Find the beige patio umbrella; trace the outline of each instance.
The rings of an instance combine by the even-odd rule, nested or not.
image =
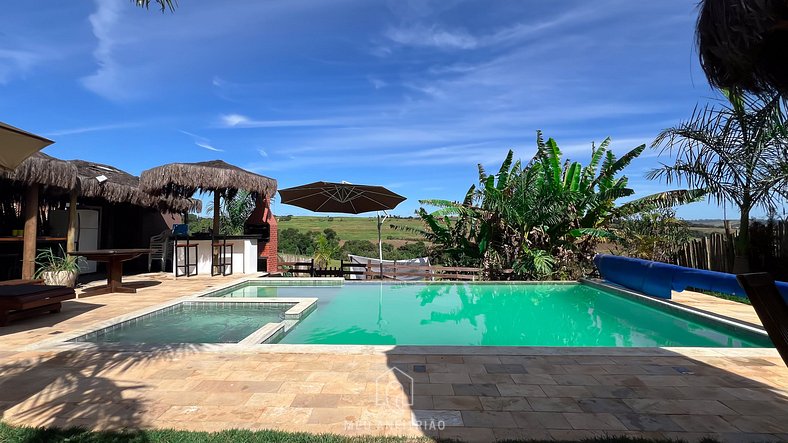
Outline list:
[[[2,122],[0,122],[0,170],[4,170],[11,171],[15,169],[27,158],[34,153],[39,151],[45,147],[50,145],[55,142],[45,138],[25,131]]]
[[[270,198],[276,193],[277,183],[274,179],[250,172],[220,160],[203,162],[191,163],[171,163],[147,170],[142,172],[140,178],[140,187],[143,191],[156,195],[166,195],[185,198],[189,198],[198,192],[212,192],[214,196],[213,235],[219,235],[220,197],[233,197],[240,189],[260,194]]]

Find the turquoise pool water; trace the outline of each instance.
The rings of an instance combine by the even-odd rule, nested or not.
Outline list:
[[[233,304],[228,306],[222,306],[218,304],[202,304],[196,305],[183,304],[123,323],[76,340],[75,341],[102,343],[139,343],[154,344],[177,343],[237,343],[266,324],[272,322],[281,322],[285,311],[290,307]]]
[[[708,347],[772,347],[768,339],[749,334],[739,334],[714,321],[702,322],[653,307],[628,298],[580,284],[517,285],[513,284],[349,284],[339,287],[277,287],[248,285],[223,293],[224,297],[315,297],[319,299],[317,308],[281,339],[279,343],[300,344],[448,345],[517,346],[604,346],[627,347],[687,346]]]

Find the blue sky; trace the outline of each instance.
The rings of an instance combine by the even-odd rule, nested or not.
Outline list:
[[[136,8],[127,0],[44,1],[5,4],[0,21],[0,120],[55,139],[56,143],[45,151],[60,158],[77,158],[111,164],[135,174],[162,163],[220,159],[277,179],[281,188],[322,180],[385,185],[408,198],[394,213],[410,216],[424,198],[460,199],[477,176],[476,163],[495,169],[511,147],[523,160],[533,156],[537,128],[556,139],[567,156],[587,162],[591,142],[613,137],[613,151],[621,154],[642,143],[650,143],[659,131],[689,116],[695,105],[717,97],[702,75],[692,43],[697,7],[686,0],[637,1],[625,0],[570,1],[338,0],[320,2],[309,0],[183,0],[174,14]],[[662,160],[649,150],[626,171],[638,196],[666,189],[663,184],[646,180],[643,175]],[[722,209],[702,203],[679,209],[686,218],[720,218]],[[291,206],[275,204],[277,214],[301,214],[306,212]]]

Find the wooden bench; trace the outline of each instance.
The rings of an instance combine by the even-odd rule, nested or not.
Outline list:
[[[75,290],[64,286],[52,286],[40,284],[36,282],[26,282],[28,283],[0,284],[0,326],[5,326],[11,321],[44,313],[59,313],[62,307],[62,301],[76,298]]]

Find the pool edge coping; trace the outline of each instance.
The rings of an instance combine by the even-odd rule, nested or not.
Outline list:
[[[731,318],[718,315],[712,312],[705,311],[666,300],[646,295],[622,286],[613,284],[603,280],[582,278],[579,282],[598,289],[607,290],[628,298],[643,302],[648,305],[656,307],[663,308],[668,311],[678,312],[696,318],[702,322],[706,322],[710,321],[720,323],[725,327],[734,331],[745,335],[756,336],[761,339],[765,337],[769,338],[768,334],[764,328]]]

